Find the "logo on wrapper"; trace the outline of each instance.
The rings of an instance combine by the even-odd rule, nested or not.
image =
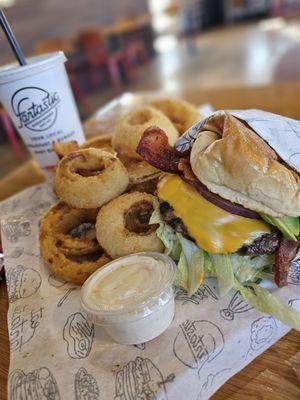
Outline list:
[[[58,106],[61,100],[57,92],[48,92],[47,90],[37,87],[26,87],[15,92],[11,100],[11,104],[14,114],[19,120],[19,128],[25,127],[34,132],[41,132],[46,130],[53,126],[57,118],[58,110]]]
[[[180,326],[180,330],[175,339],[173,347],[174,354],[178,360],[188,367],[194,369],[198,369],[198,373],[199,373],[204,364],[213,360],[221,353],[224,347],[224,337],[222,332],[217,325],[209,321],[203,320],[197,321],[185,320]]]

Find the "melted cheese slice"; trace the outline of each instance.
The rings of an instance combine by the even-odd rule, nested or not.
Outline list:
[[[186,183],[179,177],[175,175],[167,175],[159,182],[158,189],[158,197],[163,200],[168,202],[174,209],[174,214],[182,220],[188,231],[190,236],[195,240],[198,246],[210,253],[222,253],[235,252],[245,244],[250,243],[261,234],[270,233],[270,226],[262,220],[255,220],[232,214],[222,209],[211,203],[201,196],[194,187]]]

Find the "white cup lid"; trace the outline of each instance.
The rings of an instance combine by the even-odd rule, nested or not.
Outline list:
[[[50,69],[54,67],[58,64],[64,63],[67,59],[62,51],[59,51],[36,56],[30,57],[26,59],[27,63],[25,66],[21,66],[16,62],[11,63],[0,67],[0,84],[4,84],[13,81],[22,79],[39,73],[45,70]]]

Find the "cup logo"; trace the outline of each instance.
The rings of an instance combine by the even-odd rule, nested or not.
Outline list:
[[[56,122],[58,111],[58,106],[61,100],[57,92],[48,92],[47,90],[37,87],[26,87],[15,92],[11,100],[11,104],[14,114],[19,120],[19,129],[25,127],[30,130],[36,132],[41,132],[50,128]]]

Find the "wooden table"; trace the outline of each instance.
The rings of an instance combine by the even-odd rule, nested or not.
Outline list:
[[[292,331],[284,337],[221,387],[211,399],[218,400],[224,399],[239,400],[248,400],[252,399],[277,400],[287,399],[292,400],[300,400],[300,332]],[[249,87],[212,90],[203,90],[199,89],[191,91],[171,94],[175,96],[180,96],[197,104],[205,102],[211,102],[215,108],[259,108],[283,114],[300,120],[300,83],[290,83],[259,87]],[[7,332],[6,314],[8,305],[5,283],[1,282],[0,287],[0,350],[1,354],[0,361],[0,399],[6,399],[7,376],[9,361],[9,346]],[[0,182],[0,200],[28,186],[41,182],[42,177],[35,163],[30,161]]]

